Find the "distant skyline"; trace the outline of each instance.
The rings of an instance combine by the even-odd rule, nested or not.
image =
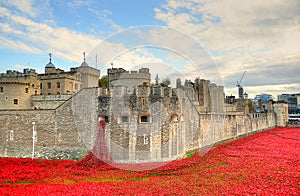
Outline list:
[[[49,60],[48,54],[52,52],[52,62],[59,68],[67,70],[71,67],[79,66],[83,60],[83,51],[88,55],[90,51],[109,36],[127,29],[147,25],[166,26],[186,34],[203,45],[217,65],[224,83],[226,95],[237,95],[236,83],[241,77],[244,71],[247,71],[241,84],[252,99],[256,94],[271,93],[275,99],[279,93],[300,93],[300,87],[300,0],[283,1],[271,0],[267,1],[255,0],[251,1],[229,0],[130,0],[123,1],[119,0],[106,1],[102,0],[71,0],[67,1],[51,0],[0,0],[0,72],[3,73],[7,70],[16,70],[20,71],[24,68],[34,68],[41,74]],[[174,56],[162,59],[163,52],[157,50],[152,52],[139,50],[139,52],[131,53],[129,58],[120,59],[114,63],[116,67],[121,66],[136,66],[149,63],[150,60],[157,63],[166,63],[167,59],[171,64],[179,58]],[[88,63],[93,66],[97,63],[93,60],[89,59]],[[174,44],[180,45],[181,40],[173,39]],[[98,62],[101,63],[101,55],[97,55]],[[187,43],[182,47],[189,47]],[[152,73],[153,78],[157,73]]]

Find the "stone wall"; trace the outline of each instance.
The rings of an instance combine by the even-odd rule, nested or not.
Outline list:
[[[4,110],[0,112],[0,156],[17,157],[32,157],[32,142],[33,127],[32,122],[35,122],[36,139],[34,157],[54,159],[78,159],[83,157],[89,150],[82,141],[81,136],[75,121],[78,117],[74,112],[74,97],[81,95],[78,93],[71,99],[67,101],[55,110]],[[77,111],[83,111],[83,108],[77,108]]]
[[[256,114],[225,114],[227,115],[221,114],[201,114],[200,117],[199,146],[194,149],[208,147],[217,143],[224,140],[233,139],[240,136],[250,134],[253,132],[261,131],[266,129],[271,128],[276,126],[276,119],[274,113],[258,113]],[[187,151],[193,150],[191,149],[187,149]]]
[[[99,96],[99,116],[104,119],[104,117],[108,117],[108,122],[106,126],[106,132],[108,148],[114,161],[119,162],[136,162],[159,161],[172,159],[184,154],[187,145],[197,145],[197,135],[195,135],[199,126],[199,114],[196,108],[185,93],[183,89],[176,89],[173,93],[171,88],[161,88],[160,91],[150,95],[150,87],[144,86],[139,86],[136,95],[128,95],[126,89],[115,87],[113,93],[113,97]],[[179,138],[182,142],[178,142]]]
[[[57,95],[56,94],[54,95],[40,95],[32,96],[31,99],[32,109],[55,109],[66,102],[66,101],[72,97],[72,95],[71,94],[59,95],[61,94]]]
[[[37,138],[35,144],[35,157],[58,159],[78,159],[82,157],[93,147],[97,132],[96,125],[98,119],[108,117],[108,122],[105,130],[108,147],[114,161],[119,162],[132,162],[165,161],[184,156],[187,152],[211,146],[218,142],[274,127],[278,121],[274,113],[250,114],[221,114],[199,113],[196,107],[183,90],[179,88],[173,92],[165,92],[170,96],[150,95],[149,97],[128,95],[112,97],[115,104],[111,105],[111,97],[103,95],[99,97],[100,92],[97,88],[83,89],[56,109],[42,110],[3,110],[0,114],[0,156],[19,157],[31,157],[32,149],[32,122],[35,122],[35,129],[37,133]],[[151,120],[147,122],[141,122],[142,115],[149,115]],[[129,122],[136,122],[132,123],[121,122],[124,115],[129,117]],[[130,110],[131,106],[139,110]]]
[[[168,92],[172,89],[163,88],[164,93],[154,90],[156,93],[149,95],[147,88],[143,89],[138,89],[137,95],[130,95],[126,94],[126,89],[121,88],[114,88],[118,93],[111,97],[103,96],[99,97],[99,116],[109,118],[106,128],[106,137],[109,151],[114,162],[127,162],[131,163],[155,161],[167,161],[182,157],[188,152],[203,148],[207,148],[219,142],[266,129],[276,126],[275,113],[252,114],[234,113],[230,114],[220,113],[200,113],[183,88],[173,89],[173,92]],[[141,117],[144,116],[150,117],[147,122],[142,122]]]

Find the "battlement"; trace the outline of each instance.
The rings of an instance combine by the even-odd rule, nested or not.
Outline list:
[[[33,75],[36,76],[37,74],[35,70],[33,69],[29,69],[27,68],[22,71],[24,72],[20,72],[15,70],[7,70],[7,72],[5,73],[1,73],[0,75],[0,79],[5,78],[16,78],[25,77]]]
[[[130,71],[128,71],[122,68],[110,68],[107,70],[108,74],[123,74],[121,73],[132,74],[145,73],[149,73],[147,74],[151,73],[149,72],[149,68],[142,68],[137,71],[136,70]]]
[[[140,79],[151,80],[151,75],[148,68],[142,68],[137,71],[133,70],[134,71],[128,71],[122,68],[111,68],[113,69],[108,69],[108,71],[107,71],[109,75],[110,81],[112,81],[117,80],[121,78],[122,79]]]
[[[1,73],[0,76],[0,84],[6,84],[4,85],[13,84],[25,85],[29,86],[33,81],[37,79],[38,75],[35,71],[36,70],[30,69],[24,69],[24,72],[20,72],[13,70],[8,70],[7,73]]]
[[[74,71],[78,71],[83,74],[88,74],[94,76],[98,78],[100,77],[100,70],[97,69],[89,66],[81,66],[77,68],[71,68],[71,73],[74,69]]]
[[[128,71],[122,68],[112,68],[107,70],[109,82],[109,88],[111,88],[116,85],[123,85],[127,87],[129,87],[128,92],[130,94],[132,94],[134,90],[137,86],[142,85],[145,83],[150,83],[151,79],[151,75],[148,68],[142,68],[137,71]]]

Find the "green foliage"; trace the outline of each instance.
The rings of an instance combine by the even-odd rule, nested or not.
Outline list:
[[[163,79],[161,83],[161,86],[168,87],[170,84],[171,83],[169,78],[165,78],[167,79]]]
[[[108,77],[109,76],[106,75],[102,76],[101,80],[100,78],[98,83],[99,87],[105,88],[108,88]]]
[[[250,113],[255,112],[255,107],[253,101],[250,101],[249,99],[248,105],[249,111]]]
[[[136,178],[131,178],[131,180],[136,181],[147,181],[150,179],[146,177],[138,177]]]
[[[189,158],[193,156],[195,152],[192,152],[188,154],[187,153],[186,158]]]

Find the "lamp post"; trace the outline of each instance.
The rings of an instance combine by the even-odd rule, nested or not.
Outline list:
[[[35,148],[34,150],[35,142],[35,122],[32,122],[32,159],[34,158],[34,154]]]

